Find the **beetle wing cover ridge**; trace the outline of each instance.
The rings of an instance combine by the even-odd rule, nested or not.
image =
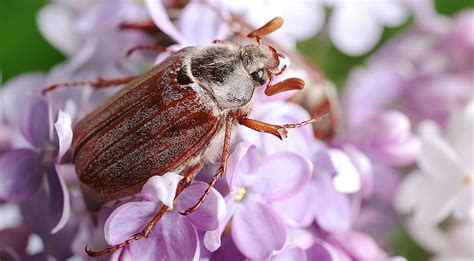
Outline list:
[[[215,104],[210,95],[195,84],[185,86],[177,84],[176,77],[176,72],[184,59],[184,55],[177,53],[155,67],[141,79],[133,82],[103,105],[80,121],[75,128],[73,144],[74,160],[80,179],[87,187],[92,196],[104,201],[121,197],[135,193],[148,178],[154,175],[160,175],[184,166],[188,161],[202,153],[221,125],[221,117],[215,113]]]

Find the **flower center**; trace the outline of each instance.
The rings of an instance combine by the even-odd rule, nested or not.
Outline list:
[[[470,175],[464,175],[462,179],[463,179],[462,181],[464,185],[468,186],[472,183],[474,174]]]
[[[240,187],[238,190],[236,195],[235,196],[235,200],[237,201],[241,201],[244,197],[247,192],[247,189],[244,187]]]

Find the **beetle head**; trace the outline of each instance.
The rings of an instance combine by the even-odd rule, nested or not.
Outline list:
[[[279,58],[276,50],[272,47],[264,45],[258,45],[252,44],[240,47],[240,58],[247,72],[258,85],[263,85],[271,75],[273,70],[277,69],[279,65]]]

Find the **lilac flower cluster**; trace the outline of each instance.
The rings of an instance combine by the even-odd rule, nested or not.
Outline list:
[[[419,6],[389,0],[380,5],[356,6],[348,1],[323,1],[333,11],[328,26],[333,43],[348,54],[357,55],[370,50],[377,42],[384,26],[397,25],[404,20],[408,7],[423,18],[409,31],[399,36],[372,56],[365,67],[354,69],[342,94],[342,131],[324,142],[315,138],[312,126],[289,130],[288,138],[281,141],[270,135],[239,127],[233,140],[226,171],[198,210],[185,217],[179,213],[193,206],[203,193],[216,166],[207,166],[187,189],[176,197],[176,188],[182,177],[172,172],[150,178],[138,195],[108,203],[92,216],[86,209],[71,160],[72,126],[115,90],[94,90],[86,86],[61,90],[44,96],[40,93],[49,83],[129,76],[161,61],[169,52],[152,55],[146,53],[126,58],[126,51],[132,46],[153,44],[157,40],[156,31],[167,37],[169,51],[226,38],[235,30],[234,16],[254,26],[260,26],[270,18],[259,14],[282,15],[289,23],[271,38],[292,53],[297,42],[317,33],[324,25],[323,2],[302,1],[297,3],[240,1],[118,0],[88,1],[58,0],[44,7],[38,15],[38,24],[43,35],[69,58],[46,74],[27,74],[9,81],[0,91],[0,252],[0,259],[88,259],[83,247],[98,249],[123,242],[142,229],[163,204],[170,209],[155,227],[149,237],[136,241],[105,258],[117,260],[405,260],[386,253],[387,239],[396,222],[391,203],[394,198],[397,210],[409,216],[407,228],[421,245],[441,258],[469,257],[469,243],[474,239],[463,231],[474,225],[472,161],[473,74],[474,42],[468,28],[473,25],[474,15],[470,12],[460,14],[452,20],[437,15],[425,5]],[[289,101],[294,92],[269,98],[257,90],[257,101],[250,116],[254,119],[275,124],[302,122],[312,116],[299,104]],[[313,77],[315,72],[290,60],[284,59],[289,68],[279,77],[283,79],[297,75],[307,82],[307,88],[317,89],[328,82]],[[142,30],[119,30],[122,23],[143,23],[153,21],[153,33]],[[365,26],[372,32],[365,42],[355,41],[353,36]],[[402,174],[408,170],[413,171],[399,184]],[[421,197],[416,196],[418,187],[426,194]],[[439,224],[447,220],[448,227]],[[454,242],[466,242],[459,247]]]

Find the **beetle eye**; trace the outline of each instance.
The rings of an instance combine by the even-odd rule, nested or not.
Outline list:
[[[258,69],[260,70],[255,71],[250,74],[253,80],[261,85],[264,84],[265,80],[263,77],[264,77],[264,70],[262,69]]]

